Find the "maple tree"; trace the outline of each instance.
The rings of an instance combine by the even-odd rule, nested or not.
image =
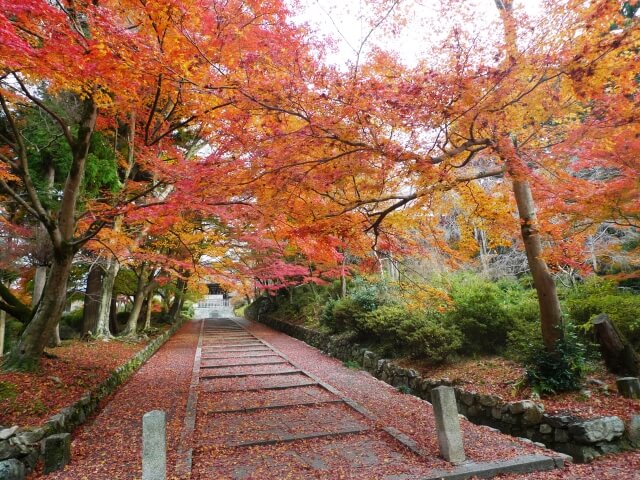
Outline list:
[[[633,228],[637,223],[635,136],[637,23],[632,4],[600,1],[590,3],[547,1],[545,21],[514,10],[510,1],[494,2],[501,15],[484,45],[474,40],[473,11],[444,2],[456,15],[436,54],[410,68],[379,47],[365,57],[362,47],[347,72],[324,63],[324,45],[308,36],[306,28],[289,23],[290,12],[280,0],[241,2],[106,1],[97,5],[32,1],[1,4],[2,136],[0,175],[3,199],[12,211],[2,226],[29,239],[33,227],[47,232],[53,253],[41,301],[33,306],[3,285],[0,307],[29,324],[8,364],[17,367],[36,361],[60,317],[70,267],[81,248],[101,266],[90,284],[100,301],[86,311],[86,330],[108,339],[112,287],[121,264],[148,268],[178,288],[170,313],[176,316],[189,279],[208,275],[251,292],[255,284],[269,291],[300,283],[346,278],[348,258],[357,258],[361,269],[440,248],[449,258],[465,260],[476,254],[478,231],[494,246],[510,244],[516,204],[520,214],[523,240],[539,295],[545,343],[552,349],[561,319],[550,268],[575,262],[570,253],[586,238],[587,230],[569,236],[565,225],[589,220],[591,229],[606,218]],[[34,112],[46,119],[46,136],[56,138],[45,148],[55,167],[54,188],[47,187],[33,166]],[[395,9],[412,2],[372,1],[372,30],[391,20]],[[455,244],[447,243],[443,218],[451,217],[454,203],[460,237]],[[579,174],[603,162],[621,174],[600,180]],[[141,281],[135,311],[149,298],[156,282]],[[91,164],[102,171],[102,184],[92,180]],[[543,207],[536,220],[533,198]],[[26,212],[31,223],[17,220]]]

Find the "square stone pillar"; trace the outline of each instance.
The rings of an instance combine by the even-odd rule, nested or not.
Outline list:
[[[432,390],[431,395],[437,430],[439,446],[441,455],[448,461],[454,464],[458,464],[464,462],[466,458],[465,456],[462,435],[455,396],[453,388],[448,386],[440,386]]]
[[[142,457],[142,480],[166,480],[166,415],[164,411],[156,410],[145,413],[143,417],[143,434]]]

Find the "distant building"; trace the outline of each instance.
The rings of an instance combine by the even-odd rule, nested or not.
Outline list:
[[[196,304],[194,311],[194,318],[197,319],[210,318],[229,317],[233,317],[233,308],[231,304],[231,295],[218,284],[216,283],[207,283],[208,293]]]

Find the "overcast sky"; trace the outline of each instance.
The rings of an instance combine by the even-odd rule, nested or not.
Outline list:
[[[335,52],[330,54],[329,61],[341,65],[355,58],[357,50],[370,30],[371,9],[364,0],[300,0],[303,6],[302,11],[296,16],[295,21],[309,23],[318,33],[335,39]],[[408,65],[414,65],[419,58],[424,58],[437,44],[437,38],[443,32],[435,32],[425,25],[433,24],[433,20],[442,27],[449,22],[453,22],[457,19],[449,11],[442,13],[440,0],[409,0],[403,2],[408,23],[398,28],[396,34],[391,34],[382,27],[376,29],[367,42],[368,47],[377,45],[393,51]],[[472,13],[480,35],[491,35],[492,29],[487,27],[498,20],[498,15],[494,0],[465,0],[462,4]],[[540,0],[515,0],[515,8],[524,8],[529,15],[536,16],[543,14]],[[395,19],[388,19],[385,26],[390,27]]]

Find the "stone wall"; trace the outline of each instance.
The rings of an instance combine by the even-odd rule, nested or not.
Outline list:
[[[0,480],[9,479],[13,480],[24,478],[24,474],[32,471],[41,456],[44,439],[53,435],[71,431],[76,427],[84,423],[91,413],[95,411],[100,401],[113,392],[136,372],[184,323],[184,318],[168,330],[153,340],[127,362],[114,370],[109,377],[92,391],[84,395],[75,403],[62,409],[40,426],[32,428],[15,426],[10,428],[0,428]]]
[[[545,413],[543,405],[530,400],[506,402],[499,397],[465,390],[446,379],[435,379],[423,378],[414,370],[401,367],[369,350],[338,336],[329,335],[300,326],[270,318],[259,305],[249,311],[248,317],[301,340],[343,361],[356,361],[373,376],[395,387],[429,401],[431,397],[431,390],[442,385],[454,386],[459,412],[474,423],[489,426],[508,434],[542,444],[557,451],[570,455],[578,462],[588,462],[601,455],[632,448],[640,448],[640,416],[636,415],[627,425],[618,417],[614,416],[594,418],[585,420],[563,415],[549,415]]]

